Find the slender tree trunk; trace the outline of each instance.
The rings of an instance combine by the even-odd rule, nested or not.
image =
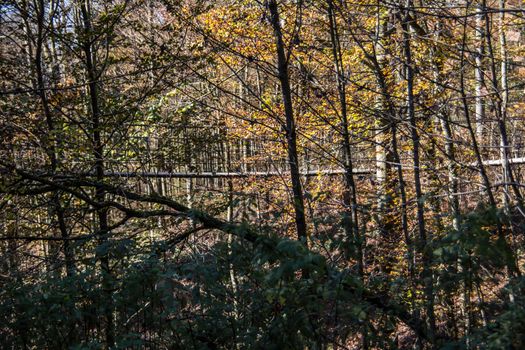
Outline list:
[[[104,181],[105,170],[104,163],[104,143],[102,137],[102,133],[101,114],[99,100],[99,93],[97,84],[98,76],[96,68],[96,54],[93,50],[92,45],[93,30],[91,22],[91,12],[89,0],[80,0],[80,13],[83,26],[82,31],[83,36],[82,41],[82,47],[84,55],[85,65],[88,82],[89,108],[91,116],[93,155],[95,160],[95,177],[100,184]],[[109,258],[107,252],[99,257],[103,279],[103,290],[106,299],[104,311],[105,323],[104,327],[105,343],[107,349],[113,347],[115,340],[115,327],[113,318],[112,285],[112,279]],[[108,208],[98,208],[96,212],[98,220],[98,232],[97,234],[100,245],[107,244],[109,234],[108,213]],[[106,196],[106,192],[102,186],[95,186],[95,200],[99,203],[104,203]]]
[[[440,115],[441,126],[445,140],[445,154],[447,158],[448,184],[448,200],[451,211],[452,219],[452,226],[455,231],[459,232],[460,229],[461,217],[459,201],[457,193],[459,188],[457,171],[456,166],[456,162],[454,142],[452,130],[449,120],[449,115],[445,112]],[[471,335],[472,317],[470,297],[471,291],[471,286],[470,279],[468,276],[464,281],[462,292],[463,308],[464,329],[465,345],[467,349],[471,349]],[[460,273],[465,269],[462,263],[460,261],[459,268]]]
[[[502,168],[504,185],[504,193],[503,198],[506,211],[510,219],[511,214],[510,207],[511,196],[510,193],[511,188],[519,208],[523,213],[523,198],[520,189],[515,180],[514,174],[509,160],[510,156],[509,152],[510,148],[507,131],[507,108],[509,95],[508,78],[508,63],[506,38],[505,29],[505,10],[506,4],[505,0],[500,0],[499,4],[500,8],[499,19],[500,65],[500,77],[501,85],[498,84],[495,54],[492,43],[492,39],[488,36],[487,38],[489,55],[491,63],[491,67],[492,83],[494,91],[495,110],[497,117],[500,136],[500,156]],[[487,19],[485,23],[486,32],[490,36],[490,24]]]
[[[48,87],[45,82],[44,53],[44,44],[46,39],[46,35],[54,35],[54,33],[47,33],[44,22],[46,15],[46,6],[44,0],[39,0],[37,8],[37,35],[35,53],[35,69],[38,93],[41,103],[48,130],[47,149],[47,153],[50,160],[52,173],[56,172],[59,166],[58,152],[57,147],[60,144],[58,130],[53,119],[53,114],[48,100],[47,91]],[[72,276],[75,270],[73,254],[70,247],[70,243],[67,239],[69,233],[66,224],[64,209],[61,204],[60,199],[60,191],[52,194],[53,213],[56,217],[60,234],[64,240],[62,243],[67,275]],[[49,244],[56,244],[54,241]]]
[[[307,246],[307,228],[306,223],[304,202],[298,160],[296,126],[295,125],[288,67],[289,63],[286,55],[281,26],[280,18],[277,4],[275,0],[269,0],[268,5],[270,13],[270,19],[274,34],[277,54],[278,74],[285,113],[285,127],[288,150],[288,161],[290,168],[290,174],[292,183],[293,199],[293,203],[295,214],[295,221],[298,238]]]
[[[485,18],[485,30],[487,34],[487,43],[488,55],[490,59],[490,66],[493,94],[492,98],[500,135],[500,156],[503,174],[504,188],[503,201],[504,199],[504,208],[510,220],[510,227],[512,230],[512,225],[510,205],[510,195],[509,190],[512,188],[521,211],[522,209],[522,197],[519,188],[515,182],[513,172],[509,160],[509,145],[507,135],[507,126],[506,128],[507,116],[508,84],[507,78],[506,57],[502,58],[502,68],[501,75],[502,84],[501,91],[498,82],[497,69],[490,28],[489,17]],[[511,277],[519,276],[520,272],[519,267],[514,257],[514,253],[502,233],[501,238],[507,244],[509,251],[509,260],[512,259],[512,262],[509,261],[509,273]],[[500,39],[502,46],[502,53],[506,56],[506,51],[505,34],[503,28],[503,20],[505,19],[500,17]],[[504,2],[500,2],[500,16],[504,16]],[[486,2],[483,0],[483,8],[486,8]],[[514,295],[511,293],[509,298],[514,299]]]
[[[483,129],[485,118],[485,105],[484,100],[486,99],[484,86],[485,82],[483,66],[485,51],[484,47],[485,39],[485,31],[483,25],[484,18],[486,17],[483,6],[478,5],[476,11],[476,22],[475,27],[477,46],[475,56],[475,112],[476,134],[478,138],[478,143],[483,137]]]
[[[459,187],[453,129],[450,122],[449,108],[445,108],[437,112],[437,117],[439,120],[444,141],[444,152],[446,159],[448,182],[447,192],[448,204],[451,212],[452,222],[452,228],[459,233],[461,220],[460,204],[458,195]],[[462,291],[463,307],[464,331],[466,347],[470,350],[471,319],[470,304],[470,290],[465,282]],[[436,87],[436,96],[441,95],[444,91],[442,70],[443,66],[441,57],[437,56],[442,54],[435,49],[432,49],[432,57]],[[450,323],[455,335],[457,334],[457,329],[455,313],[454,301],[450,299],[450,304],[453,309],[450,316]],[[464,270],[460,261],[458,271]],[[439,41],[440,32],[438,29],[437,41]]]
[[[229,274],[231,286],[233,292],[234,298],[233,303],[234,317],[237,318],[239,314],[237,299],[238,291],[236,273],[232,262],[229,265]],[[233,179],[228,177],[227,182],[228,195],[227,218],[228,223],[232,223],[234,219]],[[226,144],[225,150],[226,152],[226,164],[227,172],[231,172],[231,152],[229,144]],[[228,234],[227,243],[230,256],[233,254],[232,248],[233,240],[234,238],[232,234]]]
[[[377,210],[378,232],[380,236],[390,238],[395,230],[395,225],[392,217],[393,207],[393,196],[391,176],[391,166],[393,159],[390,147],[392,134],[391,136],[392,125],[395,115],[389,100],[390,94],[387,84],[387,78],[383,72],[385,66],[386,55],[387,29],[390,13],[382,14],[380,6],[378,6],[377,11],[376,35],[375,39],[374,48],[375,53],[374,68],[380,93],[377,97],[377,103],[376,107],[378,115],[375,121],[375,139],[376,147],[375,152],[377,195],[378,199],[377,204]]]
[[[345,212],[343,220],[343,226],[347,239],[351,240],[357,248],[357,258],[358,272],[362,281],[364,281],[364,267],[363,246],[365,243],[360,234],[357,207],[358,207],[357,198],[356,187],[353,175],[352,151],[350,142],[349,127],[346,98],[346,89],[345,74],[342,57],[337,24],[334,14],[333,4],[333,0],[328,0],[328,17],[330,29],[330,34],[332,46],[332,54],[334,63],[335,75],[339,97],[341,124],[341,129],[344,170],[344,178],[343,203],[345,207]],[[368,349],[367,331],[365,326],[362,332],[361,346],[364,350]]]
[[[362,278],[364,271],[364,262],[362,248],[364,244],[360,235],[359,230],[357,194],[353,173],[352,151],[350,141],[348,115],[347,111],[345,73],[342,58],[336,19],[333,10],[333,0],[328,0],[328,13],[332,46],[332,51],[339,98],[341,123],[342,147],[344,160],[344,173],[345,187],[343,191],[343,202],[346,212],[343,222],[343,226],[347,237],[352,240],[357,247],[358,253],[358,264],[359,272]]]
[[[418,245],[419,251],[422,256],[422,277],[424,286],[426,317],[427,326],[429,333],[429,340],[434,347],[435,335],[435,324],[434,303],[433,280],[431,265],[431,254],[427,246],[427,233],[425,219],[424,200],[421,182],[420,153],[420,141],[416,119],[415,110],[414,83],[414,70],[412,58],[411,39],[409,24],[409,13],[406,9],[405,18],[402,23],[403,31],[403,46],[405,58],[405,72],[407,84],[407,111],[411,132],[412,149],[412,154],[414,169],[414,183],[417,205],[417,223],[419,240]],[[407,0],[407,9],[412,7],[411,0]]]

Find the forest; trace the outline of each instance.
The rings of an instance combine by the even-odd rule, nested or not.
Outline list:
[[[217,349],[334,350],[413,349],[424,350],[525,349],[525,116],[525,1],[513,0],[0,0],[0,349]]]

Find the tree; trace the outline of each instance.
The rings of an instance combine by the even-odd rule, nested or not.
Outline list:
[[[9,348],[227,348],[365,348],[370,349],[521,348],[523,335],[522,264],[523,240],[521,110],[521,24],[523,13],[515,0],[447,3],[317,1],[159,1],[155,0],[91,1],[3,1],[0,7],[0,209],[0,298],[1,346]]]

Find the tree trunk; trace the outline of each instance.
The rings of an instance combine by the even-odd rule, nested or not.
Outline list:
[[[307,245],[307,230],[304,205],[304,201],[300,176],[298,158],[296,129],[294,117],[288,67],[288,59],[286,55],[281,26],[278,8],[275,0],[269,0],[268,5],[271,17],[270,19],[273,29],[277,54],[278,74],[285,113],[285,129],[286,133],[288,156],[288,161],[290,168],[290,174],[292,183],[293,201],[293,205],[295,213],[295,221],[298,239]]]
[[[433,279],[431,267],[431,253],[427,246],[427,233],[425,225],[425,219],[424,200],[421,183],[420,153],[420,141],[415,113],[414,82],[414,70],[412,58],[411,39],[409,24],[410,19],[408,9],[402,24],[403,30],[403,46],[405,58],[405,72],[407,84],[407,111],[410,128],[411,130],[412,154],[414,170],[414,183],[417,205],[417,223],[419,240],[418,244],[419,252],[422,256],[422,277],[424,286],[426,317],[427,326],[429,333],[429,340],[434,347],[435,335],[434,296],[433,287]],[[407,0],[407,9],[412,7],[411,0]]]
[[[58,130],[55,126],[53,115],[48,99],[47,91],[48,87],[45,82],[44,53],[45,34],[46,30],[44,21],[46,16],[46,6],[43,0],[39,0],[36,8],[37,12],[37,35],[35,47],[35,68],[37,88],[48,130],[48,137],[45,143],[48,148],[46,149],[51,165],[51,172],[55,173],[60,166],[58,154],[59,139]],[[60,192],[56,191],[52,196],[53,215],[56,217],[60,234],[64,240],[62,243],[67,275],[72,276],[75,270],[73,253],[72,253],[68,239],[69,233],[66,224],[65,214],[60,199]],[[49,242],[50,245],[56,245],[56,242]]]
[[[89,103],[89,107],[91,119],[93,154],[95,161],[95,177],[100,184],[104,181],[105,170],[104,165],[104,143],[102,139],[101,120],[100,121],[101,114],[99,102],[99,93],[97,85],[97,80],[99,76],[96,69],[96,54],[93,50],[91,41],[94,34],[91,22],[91,12],[89,0],[79,0],[80,12],[83,26],[81,32],[84,36],[81,40],[84,57],[87,80]],[[113,347],[115,341],[113,313],[112,290],[112,280],[109,257],[107,252],[99,257],[102,272],[103,282],[103,289],[106,299],[106,304],[104,309],[105,323],[104,327],[105,343],[107,349]],[[97,237],[100,245],[108,244],[109,229],[108,220],[108,208],[98,208],[96,212],[98,220],[98,228]],[[106,196],[106,192],[102,186],[95,186],[95,200],[99,203],[104,203]]]
[[[390,150],[392,124],[394,121],[394,112],[388,100],[390,96],[387,85],[386,78],[383,72],[385,66],[386,52],[385,48],[387,36],[387,29],[389,13],[383,15],[378,13],[376,28],[376,36],[374,45],[375,55],[375,74],[377,78],[380,92],[377,98],[377,105],[378,115],[375,122],[375,139],[376,147],[375,151],[377,194],[378,198],[377,205],[377,211],[378,231],[380,236],[389,237],[395,231],[393,219],[391,214],[393,210],[393,192],[391,186],[391,165],[393,160],[391,148]]]
[[[475,112],[476,134],[478,138],[478,142],[482,140],[483,134],[483,126],[485,119],[485,105],[484,101],[486,97],[484,94],[485,89],[484,88],[485,82],[483,68],[483,59],[485,52],[484,46],[485,38],[485,31],[483,26],[483,22],[485,17],[483,6],[478,5],[476,11],[476,22],[475,27],[477,46],[475,56]]]
[[[363,277],[364,271],[364,262],[362,248],[364,244],[360,236],[357,206],[358,208],[356,187],[353,174],[352,151],[350,141],[348,116],[347,111],[345,73],[342,59],[341,50],[337,28],[337,23],[333,11],[333,4],[332,0],[328,0],[328,12],[330,28],[330,33],[332,45],[332,53],[339,97],[341,124],[342,148],[343,152],[344,180],[345,186],[343,192],[343,203],[346,211],[343,221],[343,225],[347,238],[353,241],[357,248],[358,257],[358,267],[361,277]]]

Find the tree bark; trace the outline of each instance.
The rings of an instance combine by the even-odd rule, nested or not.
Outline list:
[[[374,66],[379,88],[379,93],[376,106],[378,113],[375,122],[375,151],[377,194],[378,198],[377,203],[377,210],[378,232],[380,236],[389,237],[395,230],[395,225],[391,214],[393,210],[393,195],[391,179],[391,166],[393,159],[393,155],[390,148],[392,135],[391,136],[392,125],[395,115],[389,100],[390,96],[388,89],[386,78],[383,72],[386,62],[386,48],[387,30],[389,13],[381,14],[381,8],[378,6],[377,22],[376,27],[376,35],[374,44],[375,58]]]
[[[59,167],[58,147],[60,143],[58,134],[59,130],[56,128],[52,110],[48,100],[47,89],[45,79],[46,75],[44,65],[44,45],[47,35],[55,33],[49,33],[45,26],[46,6],[44,0],[39,0],[36,8],[37,24],[37,35],[35,47],[35,69],[38,94],[48,129],[46,146],[48,147],[47,154],[50,160],[51,171],[55,173]],[[67,238],[69,234],[66,223],[64,209],[60,201],[60,191],[52,194],[53,213],[56,217],[60,234],[62,238]],[[63,246],[63,251],[66,268],[66,274],[71,277],[75,272],[74,257],[69,242],[64,239]],[[54,245],[57,243],[48,243]]]
[[[353,172],[352,151],[350,141],[348,115],[347,111],[346,96],[345,69],[344,70],[336,21],[333,10],[333,0],[328,0],[328,13],[330,29],[330,34],[332,46],[332,56],[334,63],[335,75],[339,97],[341,124],[341,129],[343,157],[344,179],[345,186],[343,192],[343,203],[346,211],[343,221],[343,227],[347,237],[353,241],[357,248],[359,273],[363,278],[364,270],[363,247],[364,243],[360,235],[359,228],[357,193]]]
[[[412,58],[411,39],[409,24],[410,19],[409,10],[406,10],[405,17],[402,24],[403,30],[403,45],[405,64],[405,71],[407,86],[407,111],[410,128],[411,130],[412,154],[414,170],[414,185],[417,204],[417,223],[419,240],[418,244],[419,252],[422,256],[422,276],[424,287],[426,316],[426,320],[430,342],[434,347],[436,325],[435,327],[433,279],[431,265],[431,253],[428,248],[425,217],[424,200],[421,183],[420,150],[420,140],[415,112],[414,81],[414,70]],[[407,9],[412,7],[411,1],[407,0]]]
[[[475,112],[476,134],[478,138],[478,142],[482,140],[483,134],[483,129],[485,118],[485,105],[484,101],[486,97],[484,94],[485,88],[484,90],[485,81],[483,67],[483,60],[485,53],[484,43],[485,41],[485,31],[483,25],[483,21],[486,16],[482,5],[478,5],[476,9],[476,16],[475,29],[477,46],[475,54]]]
[[[270,12],[270,20],[274,34],[277,55],[278,73],[285,115],[285,126],[288,156],[288,161],[290,168],[290,175],[292,184],[293,200],[293,204],[295,215],[295,221],[298,239],[307,245],[307,228],[305,215],[304,198],[302,191],[302,185],[300,179],[300,175],[298,159],[296,127],[295,123],[290,85],[288,63],[288,58],[286,55],[282,32],[279,12],[277,4],[275,0],[268,1],[268,8]]]
[[[91,123],[93,156],[95,160],[94,166],[97,182],[102,183],[105,177],[104,156],[104,143],[102,137],[102,132],[101,113],[99,101],[99,90],[97,85],[98,73],[96,67],[96,54],[93,49],[92,44],[93,31],[91,19],[91,10],[89,0],[79,0],[79,5],[82,23],[82,28],[81,32],[84,36],[81,40],[87,79],[89,109],[91,116]],[[115,342],[115,327],[113,318],[112,285],[112,280],[109,257],[107,252],[99,256],[103,280],[103,289],[106,299],[106,303],[104,313],[105,320],[104,331],[106,347],[108,349],[114,346]],[[97,208],[96,214],[98,219],[98,230],[97,234],[99,243],[101,245],[107,244],[109,232],[108,215],[108,208]],[[105,201],[106,195],[105,189],[101,186],[95,186],[95,200],[100,203]]]

